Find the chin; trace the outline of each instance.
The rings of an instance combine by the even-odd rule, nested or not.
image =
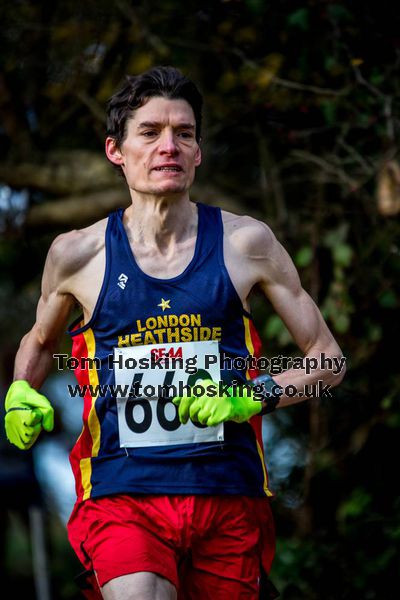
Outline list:
[[[155,190],[153,191],[157,194],[177,194],[181,193],[186,192],[188,188],[184,185],[178,185],[174,184],[176,185],[166,185],[160,186]]]

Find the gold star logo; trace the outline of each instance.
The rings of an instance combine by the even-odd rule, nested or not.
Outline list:
[[[157,306],[161,307],[163,311],[168,308],[169,309],[171,308],[170,304],[170,300],[166,300],[163,298],[162,298],[160,303]]]

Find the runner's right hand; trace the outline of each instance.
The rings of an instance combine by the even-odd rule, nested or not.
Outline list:
[[[6,415],[5,418],[5,428],[7,437],[10,442],[22,450],[26,450],[32,447],[41,432],[42,428],[49,432],[54,428],[54,411],[48,399],[31,387],[27,381],[19,380],[13,382],[8,391],[5,402]]]

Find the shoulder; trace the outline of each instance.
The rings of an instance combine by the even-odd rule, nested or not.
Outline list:
[[[248,216],[238,216],[231,213],[223,213],[224,236],[227,240],[224,244],[227,248],[227,252],[237,260],[248,273],[252,275],[255,282],[267,285],[291,285],[298,288],[299,284],[299,279],[296,269],[290,256],[283,246],[277,239],[272,230],[266,223]]]
[[[45,268],[45,272],[58,280],[65,280],[74,275],[83,268],[96,256],[104,249],[105,243],[105,232],[107,223],[107,219],[103,219],[84,229],[70,231],[57,236],[52,243],[48,253]]]
[[[267,257],[271,252],[275,246],[279,244],[271,228],[265,223],[252,217],[245,215],[238,215],[225,211],[221,211],[224,229],[224,235],[237,251],[244,256],[261,258],[262,256]]]

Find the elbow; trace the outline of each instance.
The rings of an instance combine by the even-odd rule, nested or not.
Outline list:
[[[339,385],[343,380],[345,376],[347,368],[346,363],[346,358],[341,351],[339,347],[336,353],[332,353],[331,357],[332,363],[331,376],[332,380],[331,383],[332,387]]]
[[[54,337],[53,335],[49,335],[48,331],[44,330],[44,328],[38,324],[35,324],[34,328],[32,329],[32,333],[35,337],[36,344],[43,352],[47,352],[50,354],[54,352],[57,347],[58,343],[58,338]]]

